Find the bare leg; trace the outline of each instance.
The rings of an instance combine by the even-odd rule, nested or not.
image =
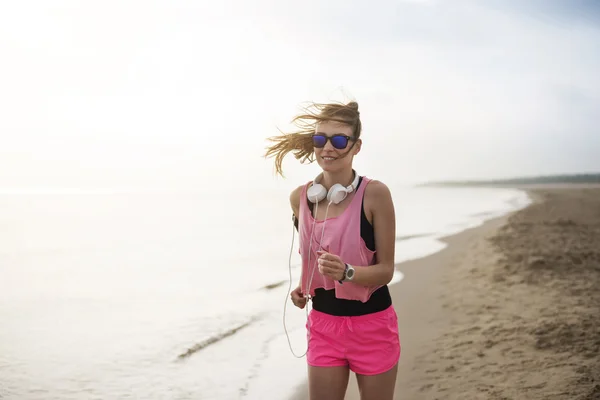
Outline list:
[[[309,395],[310,400],[344,400],[349,378],[349,370],[347,366],[331,367],[318,367],[308,366]]]
[[[397,364],[390,370],[378,375],[362,375],[356,374],[357,382],[359,389],[361,400],[393,400],[395,386],[397,375],[398,366]]]

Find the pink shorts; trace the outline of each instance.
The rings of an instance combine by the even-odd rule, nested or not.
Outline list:
[[[308,344],[307,361],[310,366],[324,367],[347,366],[355,373],[363,375],[376,375],[390,370],[399,360],[401,349],[398,328],[397,316],[393,305],[382,311],[365,315],[348,317],[334,316],[311,309],[307,324],[307,334]]]

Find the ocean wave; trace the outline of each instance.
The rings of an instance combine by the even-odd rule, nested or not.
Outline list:
[[[235,326],[225,331],[210,337],[194,345],[178,355],[176,360],[179,360],[187,358],[207,347],[235,334],[254,323],[261,319],[261,316],[253,316],[247,321],[241,324]]]

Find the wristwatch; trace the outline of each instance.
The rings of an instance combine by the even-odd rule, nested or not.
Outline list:
[[[343,277],[339,282],[339,283],[343,283],[345,281],[352,281],[354,277],[355,271],[354,267],[351,265],[347,263],[345,263],[345,269]]]

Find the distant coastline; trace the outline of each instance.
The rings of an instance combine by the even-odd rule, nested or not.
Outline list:
[[[548,175],[525,177],[518,177],[502,179],[478,180],[435,181],[422,183],[415,186],[419,187],[425,187],[442,186],[446,187],[469,186],[510,186],[535,185],[551,185],[592,184],[600,184],[600,173],[586,173],[584,174],[574,174]]]

